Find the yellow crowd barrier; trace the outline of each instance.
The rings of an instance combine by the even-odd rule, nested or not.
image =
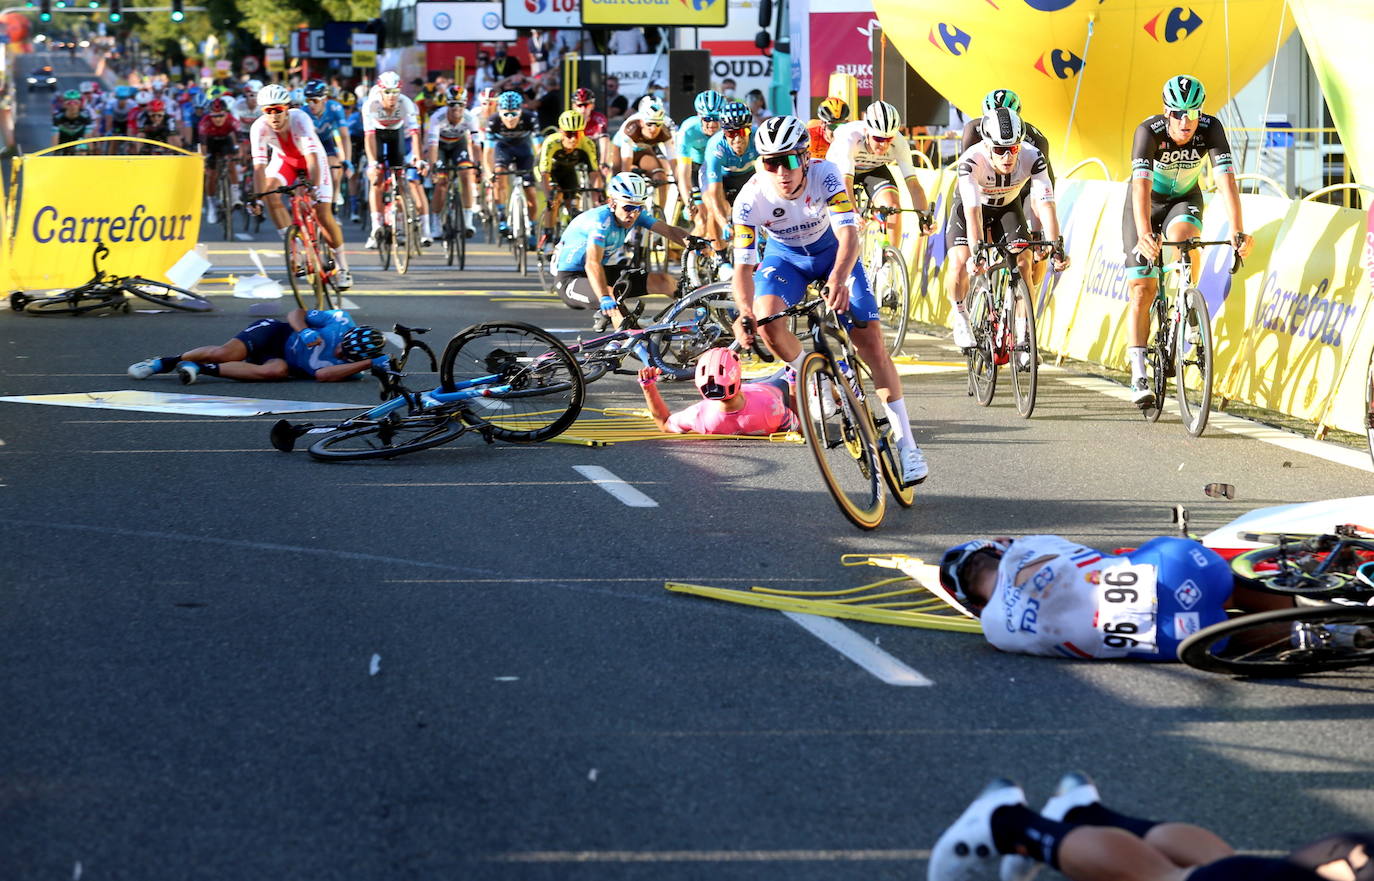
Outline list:
[[[57,156],[45,151],[14,160],[3,227],[0,231],[1,274],[7,290],[71,287],[91,277],[90,256],[99,240],[111,248],[103,267],[111,272],[160,279],[198,240],[202,198],[203,162],[199,155],[158,144],[173,155],[119,156]],[[92,143],[117,139],[93,139]]]

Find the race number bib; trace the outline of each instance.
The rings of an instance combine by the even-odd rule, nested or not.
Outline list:
[[[1096,657],[1123,657],[1130,653],[1151,653],[1156,651],[1156,566],[1122,562],[1103,569],[1097,589],[1097,614],[1095,626],[1101,637],[1101,649]]]

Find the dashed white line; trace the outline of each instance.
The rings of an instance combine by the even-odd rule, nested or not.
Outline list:
[[[784,615],[882,681],[890,685],[908,687],[934,685],[933,681],[881,649],[835,619],[813,615],[783,611]]]
[[[626,505],[632,507],[659,507],[657,502],[602,466],[573,466],[573,469]]]

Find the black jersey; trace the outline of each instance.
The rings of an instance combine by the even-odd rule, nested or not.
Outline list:
[[[537,115],[530,111],[522,111],[520,118],[513,127],[507,127],[501,118],[499,113],[492,114],[486,121],[485,130],[490,142],[503,141],[511,144],[523,142],[531,142],[532,137],[540,130]]]
[[[1152,197],[1157,201],[1174,200],[1192,193],[1197,188],[1205,155],[1210,153],[1215,170],[1219,173],[1234,174],[1233,160],[1222,123],[1214,116],[1201,114],[1194,136],[1185,144],[1179,145],[1168,135],[1168,117],[1162,114],[1149,117],[1137,127],[1132,152],[1132,179],[1146,179],[1151,181]]]
[[[54,133],[58,134],[61,142],[66,142],[83,139],[87,137],[93,125],[92,118],[83,110],[75,117],[68,117],[64,111],[55,113],[52,118],[52,124]]]

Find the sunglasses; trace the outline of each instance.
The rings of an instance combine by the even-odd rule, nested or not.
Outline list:
[[[643,125],[644,128],[658,128],[662,127],[662,123],[656,122],[644,122]]]
[[[1167,114],[1169,118],[1181,121],[1186,119],[1193,120],[1197,120],[1200,116],[1200,110],[1168,110]]]
[[[624,203],[619,203],[617,207],[628,214],[638,214],[643,211],[644,206]]]
[[[401,91],[398,87],[398,89],[382,89],[381,94],[385,97],[395,97],[401,95]]]
[[[731,128],[724,129],[724,133],[727,138],[734,138],[742,135],[747,136],[751,130],[750,126],[743,126],[745,127],[731,129]]]
[[[762,164],[767,170],[776,172],[784,168],[791,170],[800,168],[804,161],[802,153],[790,153],[781,155],[761,157]]]
[[[889,136],[885,137],[881,136],[875,136],[869,135],[871,140],[876,143],[888,143],[895,139],[893,136]]]
[[[593,99],[593,101],[581,102],[574,102],[574,107],[590,107],[594,106],[595,102]]]
[[[261,108],[265,114],[274,115],[282,114],[287,112],[289,108],[287,106],[279,105],[274,105]]]
[[[316,97],[310,97],[306,99],[310,103],[321,103],[326,101],[326,97],[322,96]]]
[[[522,114],[518,111],[502,111],[500,115],[502,119],[519,119]]]
[[[562,134],[565,138],[573,139],[577,139],[582,135],[582,131],[563,131]]]
[[[1020,144],[1005,146],[991,145],[991,152],[996,155],[1014,155],[1020,152]]]

